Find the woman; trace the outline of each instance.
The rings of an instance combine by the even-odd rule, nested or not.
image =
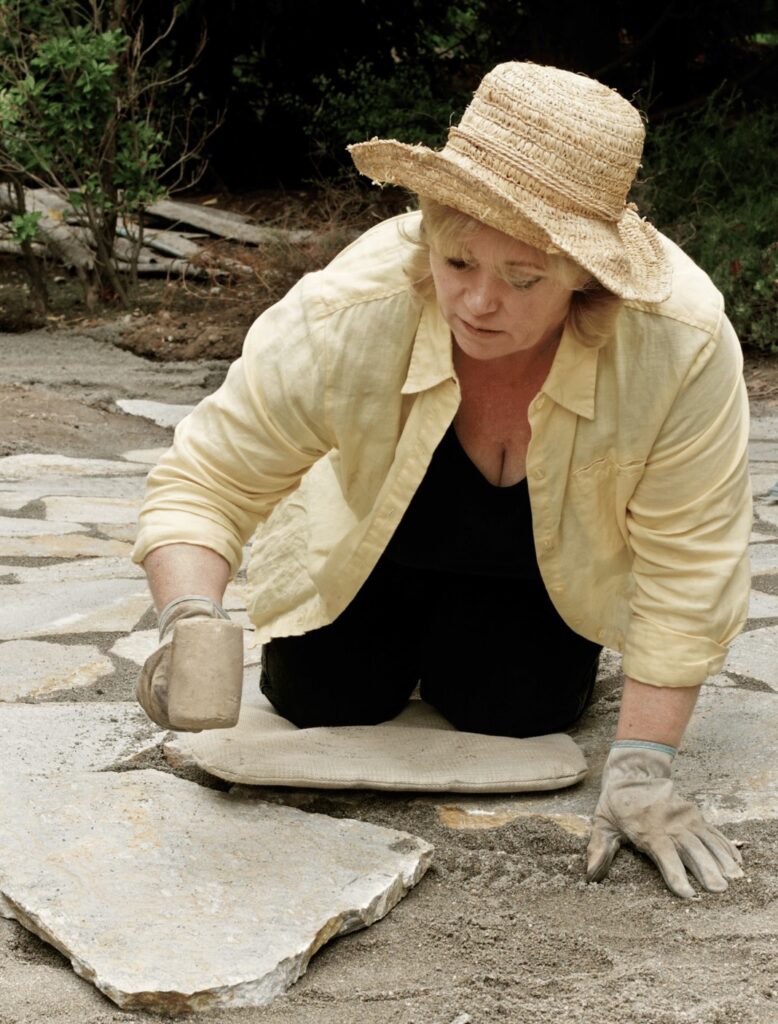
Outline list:
[[[262,688],[281,713],[301,726],[377,722],[397,714],[415,686],[459,728],[520,736],[562,730],[578,718],[590,697],[601,644],[623,651],[625,682],[616,740],[607,761],[589,849],[588,878],[603,878],[624,837],[649,854],[676,895],[693,895],[685,867],[711,892],[742,875],[738,849],[673,792],[670,769],[704,677],[717,671],[745,617],[748,589],[746,549],[751,519],[746,458],[747,414],[739,346],[709,278],[625,202],[643,151],[643,122],[631,104],[596,81],[556,69],[514,63],[497,66],[485,79],[442,152],[378,139],[350,148],[358,168],[374,179],[403,185],[420,195],[421,211],[379,224],[258,319],[224,385],[179,426],[174,447],[152,473],[134,556],[146,569],[165,635],[182,618],[221,615],[218,602],[252,532],[249,610],[264,648]],[[146,666],[139,697],[152,715],[164,722],[164,652]]]

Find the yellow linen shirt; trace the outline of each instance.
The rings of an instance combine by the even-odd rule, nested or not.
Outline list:
[[[349,604],[386,547],[460,403],[450,332],[433,297],[425,302],[412,291],[404,271],[420,215],[413,213],[381,223],[348,247],[324,270],[308,275],[254,323],[221,388],[206,399],[177,427],[173,446],[150,474],[133,559],[140,561],[157,546],[184,542],[214,549],[237,571],[245,542],[254,534],[248,568],[250,613],[259,640],[304,633],[330,622]],[[562,618],[581,635],[624,652],[624,674],[660,687],[696,685],[719,668],[745,618],[749,586],[747,548],[751,519],[747,456],[748,408],[741,372],[742,352],[712,282],[674,244],[665,240],[674,271],[673,294],[663,304],[625,303],[609,341],[599,349],[581,346],[565,331],[548,377],[529,408],[531,431],[527,468],[536,550],[545,585]],[[515,642],[529,643],[518,622]]]

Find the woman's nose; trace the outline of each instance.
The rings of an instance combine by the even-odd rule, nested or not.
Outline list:
[[[485,277],[480,276],[470,282],[465,294],[465,305],[470,313],[477,316],[482,316],[494,312],[499,304],[497,290],[492,282]]]

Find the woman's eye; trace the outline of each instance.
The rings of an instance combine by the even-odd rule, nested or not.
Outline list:
[[[541,279],[538,277],[528,279],[522,279],[508,280],[511,287],[518,290],[527,290],[537,283]]]
[[[452,258],[446,258],[446,265],[456,270],[462,270],[467,269],[470,265],[466,261],[462,259]]]

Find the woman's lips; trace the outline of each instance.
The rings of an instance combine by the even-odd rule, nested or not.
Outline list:
[[[478,327],[460,317],[456,317],[459,321],[468,331],[477,336],[481,336],[485,337],[501,333],[499,330]]]

